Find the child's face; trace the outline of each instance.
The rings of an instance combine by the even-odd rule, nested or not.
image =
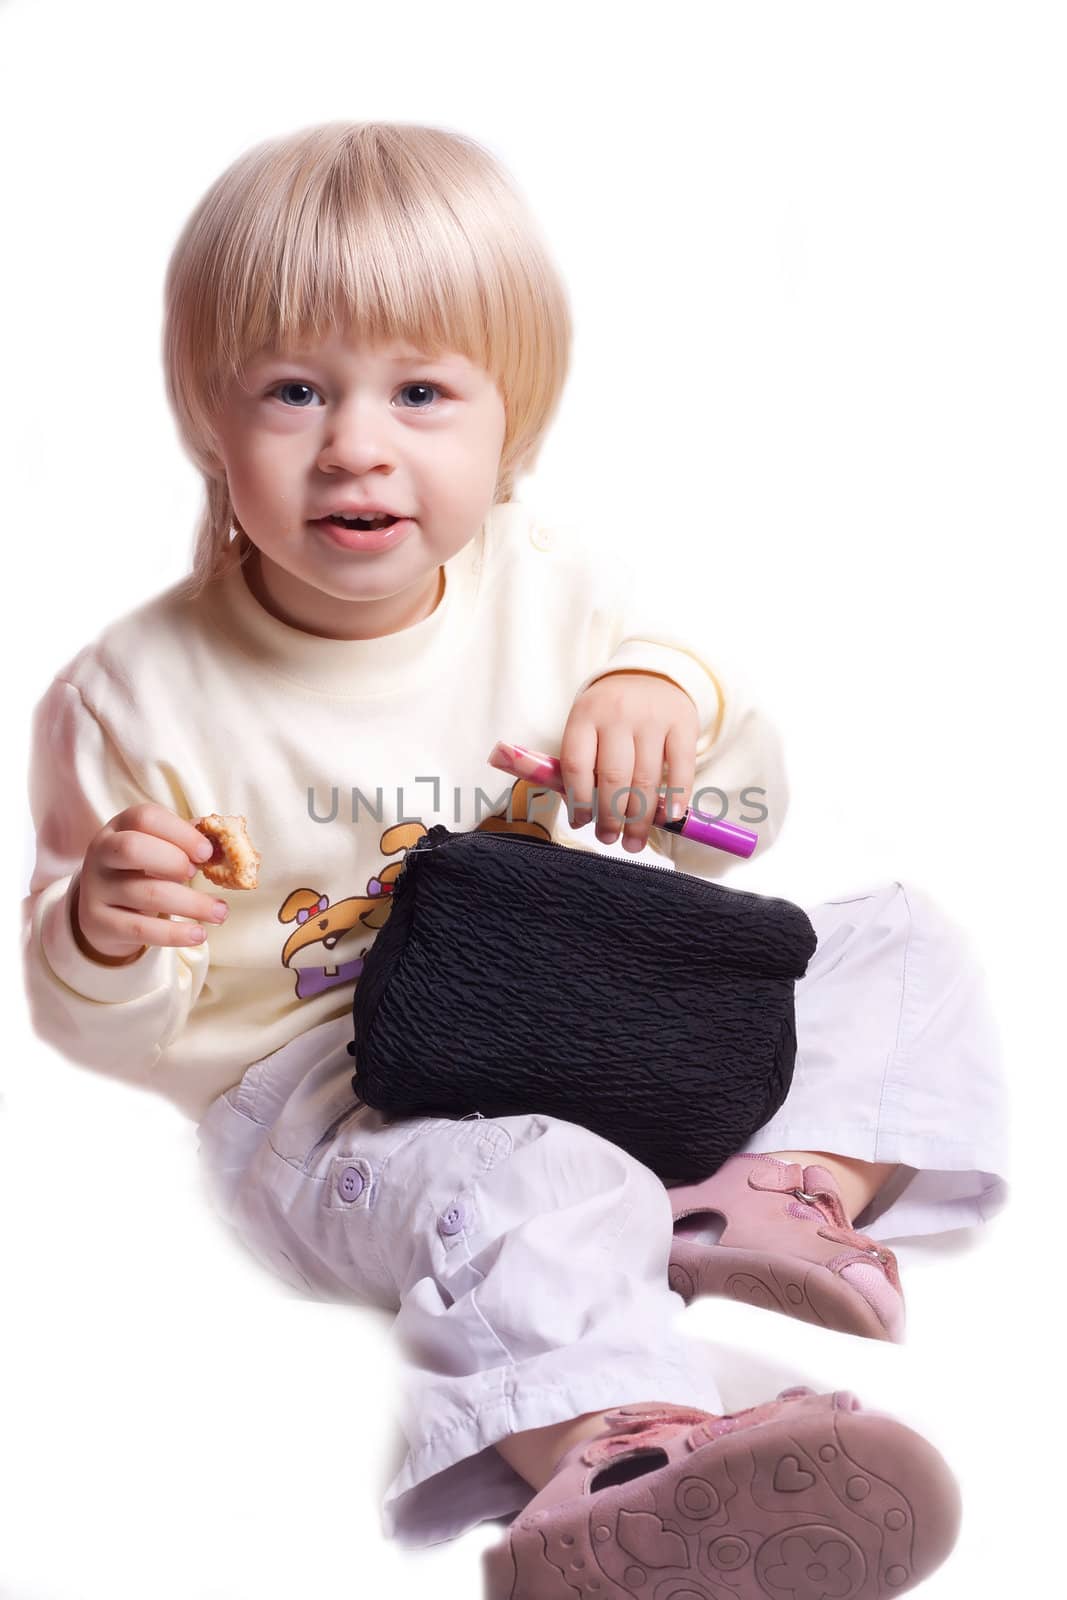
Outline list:
[[[440,567],[476,535],[493,501],[506,425],[503,401],[490,375],[464,357],[450,353],[436,361],[423,358],[403,340],[378,348],[358,347],[338,332],[315,347],[259,357],[248,365],[242,383],[232,382],[218,427],[220,450],[237,519],[260,554],[249,562],[249,580],[261,600],[284,620],[307,631],[339,637],[373,637],[412,625],[433,610],[438,600]],[[342,548],[315,521],[337,507],[371,502],[413,519],[408,532],[395,546],[375,553]]]

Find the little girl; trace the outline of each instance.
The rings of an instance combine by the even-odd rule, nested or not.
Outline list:
[[[679,596],[593,560],[570,531],[550,528],[512,496],[517,475],[533,466],[564,387],[572,332],[565,293],[535,226],[499,165],[470,138],[413,124],[326,124],[253,148],[211,186],[176,243],[166,282],[164,373],[182,441],[203,475],[207,497],[191,577],[116,622],[60,671],[35,711],[31,787],[38,854],[25,912],[26,980],[36,1031],[73,1060],[160,1092],[197,1121],[207,1190],[249,1249],[293,1287],[394,1309],[407,1377],[401,1417],[409,1451],[382,1508],[385,1531],[415,1545],[447,1539],[488,1518],[514,1518],[485,1566],[489,1600],[737,1595],[872,1600],[912,1588],[948,1554],[959,1519],[955,1479],[922,1437],[847,1395],[795,1390],[725,1417],[707,1355],[674,1328],[680,1297],[727,1293],[824,1326],[897,1341],[904,1325],[896,1258],[876,1240],[975,1224],[1005,1199],[1001,1077],[975,963],[954,929],[922,895],[899,883],[810,909],[819,945],[796,996],[798,1051],[793,1089],[778,1116],[709,1180],[667,1190],[646,1167],[582,1127],[544,1115],[388,1122],[352,1095],[353,989],[406,853],[435,821],[472,829],[491,816],[528,821],[533,796],[487,767],[498,738],[559,753],[578,827],[596,818],[600,843],[651,844],[689,874],[717,876],[732,859],[651,827],[661,783],[680,800],[714,789],[720,814],[757,827],[762,852],[780,831],[787,798],[777,735],[685,618]],[[210,812],[244,816],[263,865],[254,891],[219,891],[196,873],[211,849],[192,821]],[[547,833],[562,829],[559,800],[541,794]]]

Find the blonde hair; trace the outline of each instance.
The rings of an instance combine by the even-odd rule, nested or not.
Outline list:
[[[506,409],[506,429],[494,504],[513,499],[515,475],[533,467],[560,399],[569,366],[572,326],[566,291],[531,215],[505,172],[487,150],[465,135],[415,124],[331,122],[259,144],[237,159],[206,191],[179,236],[167,267],[162,354],[167,394],[184,448],[203,475],[206,493],[187,588],[192,595],[248,557],[253,546],[235,518],[215,431],[226,389],[260,350],[317,340],[339,326],[372,344],[405,337],[432,356],[451,350],[463,354],[493,376]]]

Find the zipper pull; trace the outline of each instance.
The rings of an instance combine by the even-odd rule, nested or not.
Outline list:
[[[435,828],[430,828],[420,839],[417,844],[406,852],[404,858],[405,862],[418,855],[429,854],[438,847],[439,840],[434,839]]]
[[[429,853],[448,842],[453,836],[447,826],[443,824],[437,824],[428,829],[417,845],[408,851],[405,859],[418,854]]]

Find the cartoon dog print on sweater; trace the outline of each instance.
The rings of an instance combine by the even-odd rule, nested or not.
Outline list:
[[[296,998],[308,999],[360,978],[370,939],[389,917],[392,889],[403,868],[405,856],[428,831],[421,822],[404,822],[384,830],[378,843],[383,856],[399,856],[382,867],[379,875],[369,880],[365,894],[349,896],[332,904],[326,892],[306,886],[291,891],[277,913],[282,924],[296,923],[281,952],[281,964],[294,970]],[[491,814],[474,831],[507,832],[547,839],[550,831],[540,823],[526,819],[532,785],[520,778],[513,786],[503,812]],[[292,966],[295,956],[318,946],[333,959],[321,964]]]

